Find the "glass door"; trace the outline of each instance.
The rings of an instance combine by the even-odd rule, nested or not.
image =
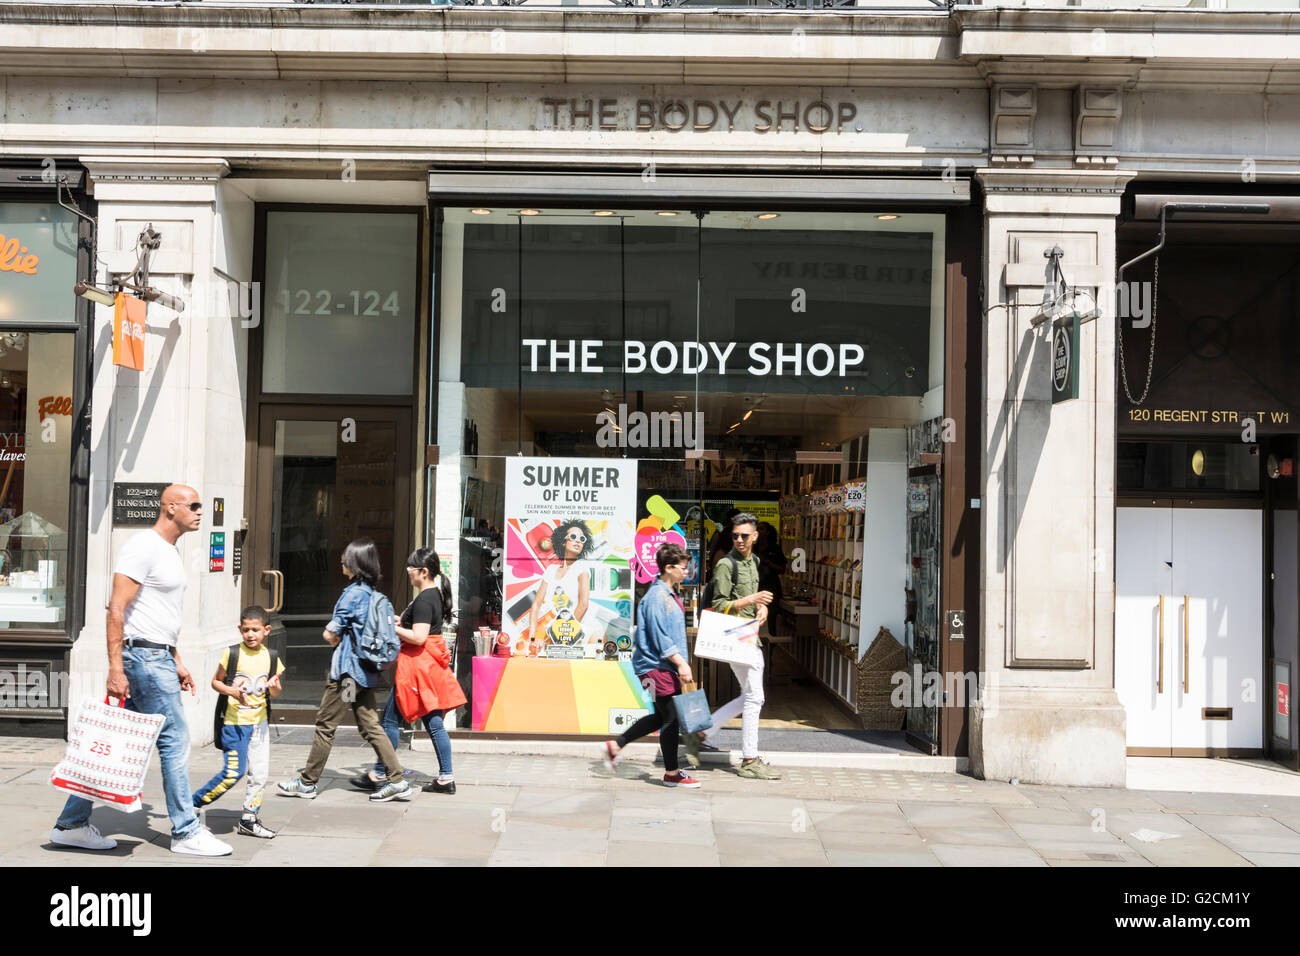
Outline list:
[[[246,599],[272,610],[272,645],[286,661],[285,692],[277,703],[277,718],[306,716],[298,711],[314,713],[324,689],[332,650],[320,637],[346,581],[339,567],[343,549],[353,539],[370,537],[379,548],[382,564],[381,589],[401,608],[407,589],[402,571],[409,548],[411,443],[409,409],[357,407],[263,406],[260,414],[254,526],[250,529],[251,559],[247,574]]]

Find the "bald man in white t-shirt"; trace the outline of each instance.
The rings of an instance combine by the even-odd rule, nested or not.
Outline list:
[[[197,490],[185,485],[170,485],[162,492],[159,515],[153,527],[132,537],[117,555],[106,623],[109,669],[106,692],[136,712],[166,715],[158,741],[167,808],[172,828],[172,852],[202,856],[229,855],[233,849],[202,827],[193,807],[188,770],[190,742],[181,692],[197,693],[194,681],[178,655],[177,642],[181,627],[186,574],[177,544],[182,535],[201,527],[202,505]],[[113,850],[117,841],[103,836],[90,821],[93,805],[88,799],[70,795],[49,839],[55,845],[94,850]]]

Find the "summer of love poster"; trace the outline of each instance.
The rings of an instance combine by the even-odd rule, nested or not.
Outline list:
[[[504,599],[503,628],[511,639],[514,656],[608,658],[631,649],[633,601],[632,560],[636,522],[637,464],[635,460],[513,457],[506,460]]]

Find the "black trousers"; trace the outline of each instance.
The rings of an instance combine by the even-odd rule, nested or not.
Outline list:
[[[678,748],[679,734],[676,711],[673,701],[675,695],[655,697],[655,711],[643,717],[617,738],[616,742],[621,750],[631,742],[648,735],[656,730],[660,731],[660,746],[666,772],[672,773],[678,770],[677,752]]]

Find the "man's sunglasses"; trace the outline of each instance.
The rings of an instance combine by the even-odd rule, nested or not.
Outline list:
[[[751,537],[753,537],[756,535],[745,533],[732,533],[731,537],[736,540],[745,540]]]
[[[186,507],[192,512],[197,512],[202,510],[203,504],[199,501],[195,501],[187,504]]]

